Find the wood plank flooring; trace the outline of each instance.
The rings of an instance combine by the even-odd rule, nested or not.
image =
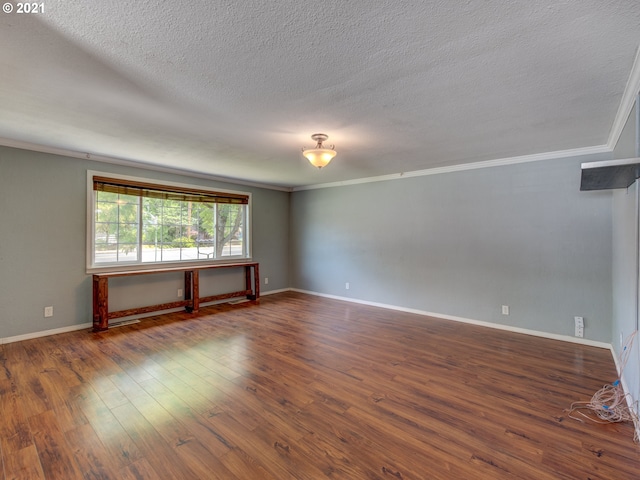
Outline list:
[[[571,420],[564,411],[573,401],[590,399],[594,392],[617,377],[610,351],[289,292],[263,297],[259,305],[249,303],[203,308],[198,315],[182,313],[153,317],[136,324],[97,334],[81,331],[5,345],[0,348],[0,445],[3,479],[18,479],[351,479],[407,480],[412,479],[640,479],[640,447],[633,443],[632,424],[599,425]]]

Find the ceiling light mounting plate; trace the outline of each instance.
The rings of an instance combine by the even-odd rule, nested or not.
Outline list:
[[[328,135],[320,133],[316,133],[316,134],[311,135],[311,138],[317,142],[319,146],[325,141],[328,139]]]

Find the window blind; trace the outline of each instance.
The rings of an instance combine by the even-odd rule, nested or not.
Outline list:
[[[164,185],[120,179],[116,179],[105,177],[93,176],[93,189],[97,191],[169,200],[204,203],[241,204],[249,204],[249,195],[224,192],[220,192],[194,188]]]

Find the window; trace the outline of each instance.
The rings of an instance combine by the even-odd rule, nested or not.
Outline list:
[[[225,261],[250,258],[250,250],[248,222],[250,196],[246,193],[212,190],[201,187],[172,184],[149,183],[145,180],[126,177],[107,177],[89,172],[92,219],[91,223],[89,268],[175,262]]]

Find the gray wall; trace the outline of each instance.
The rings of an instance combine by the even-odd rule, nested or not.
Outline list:
[[[631,333],[638,330],[637,317],[637,294],[639,287],[637,279],[637,271],[639,258],[636,231],[638,219],[637,198],[639,185],[637,181],[627,190],[615,190],[613,200],[613,300],[612,344],[617,356],[621,354],[622,345],[620,338],[626,339]],[[640,398],[640,338],[636,337],[623,376],[625,386],[636,403]],[[637,108],[636,104],[626,124],[614,153],[616,158],[628,158],[640,156],[636,146],[636,134],[637,124],[636,120]]]
[[[295,192],[292,199],[291,268],[292,287],[304,290],[564,335],[574,335],[574,316],[585,317],[585,338],[606,342],[611,340],[612,289],[611,284],[612,237],[611,192],[579,192],[580,162],[607,159],[604,155],[585,158],[560,159],[331,188]],[[501,304],[510,306],[510,316],[501,315]],[[350,282],[350,290],[345,290],[345,282]]]
[[[86,272],[86,171],[93,170],[252,192],[253,258],[260,263],[261,277],[269,276],[268,291],[289,287],[288,269],[289,193],[163,173],[5,147],[0,147],[0,339],[91,322],[91,278]],[[182,276],[168,275],[133,277],[114,282],[110,290],[110,303],[114,309],[140,306],[140,297],[147,304],[170,302],[177,299],[177,289],[182,287]],[[243,271],[216,271],[203,274],[202,294],[207,295],[234,288],[229,284],[242,285]],[[54,305],[54,318],[43,318],[43,307]]]

